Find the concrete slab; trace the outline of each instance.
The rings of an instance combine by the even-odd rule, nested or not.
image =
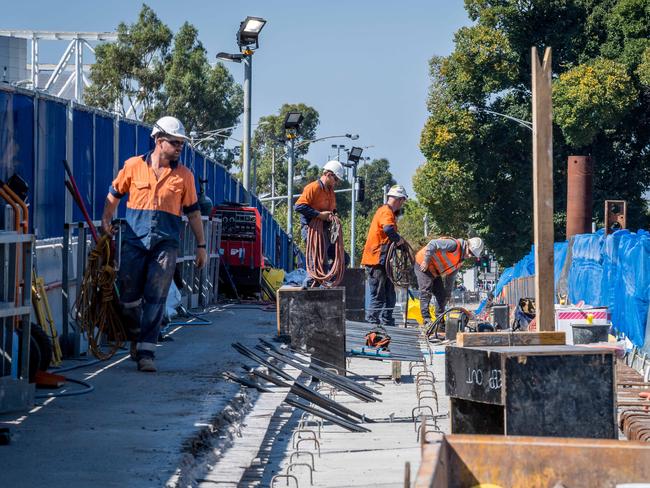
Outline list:
[[[127,356],[66,373],[70,377],[87,381],[96,389],[85,395],[44,400],[27,415],[0,416],[0,427],[10,427],[13,442],[7,446],[0,446],[1,486],[41,486],[79,488],[91,486],[114,487],[146,487],[172,485],[186,472],[193,472],[195,456],[219,445],[226,446],[236,434],[236,421],[246,413],[257,395],[240,394],[240,386],[223,381],[220,374],[226,370],[238,370],[242,362],[253,365],[229,346],[235,340],[254,347],[258,337],[270,338],[275,335],[275,315],[255,306],[226,306],[207,316],[214,324],[210,326],[188,326],[171,330],[173,342],[165,342],[157,350],[158,374],[137,373],[135,365]],[[74,384],[70,389],[81,388]]]

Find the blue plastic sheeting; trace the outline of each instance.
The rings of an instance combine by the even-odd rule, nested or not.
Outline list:
[[[604,306],[608,307],[613,325],[617,331],[623,333],[637,346],[643,346],[646,334],[650,296],[650,234],[644,230],[640,230],[636,233],[624,229],[607,236],[601,230],[594,234],[575,235],[572,246],[572,258],[568,276],[568,290],[570,303],[577,303],[583,301],[590,306]],[[505,270],[496,288],[496,294],[500,293],[506,283],[518,277],[517,272],[528,273],[530,265],[530,254],[513,267]],[[566,260],[567,243],[556,243],[555,281],[556,285],[563,265],[559,262]]]
[[[67,108],[65,104],[41,98],[38,102],[38,157],[37,161],[35,202],[34,215],[34,227],[39,239],[56,237],[62,235],[65,221],[64,202],[66,190],[64,184],[64,168],[62,160],[66,158],[66,146]]]
[[[93,219],[101,219],[104,204],[109,187],[113,179],[114,171],[114,123],[111,118],[99,115],[95,115],[95,170]]]
[[[118,152],[119,170],[123,167],[126,160],[137,155],[136,140],[136,125],[120,119],[119,124],[119,147]],[[126,198],[122,198],[118,208],[118,218],[125,218],[126,214]]]
[[[602,264],[603,231],[602,230],[595,234],[589,234],[575,235],[572,248],[572,260],[568,278],[569,300],[573,303],[577,303],[582,300],[586,303],[593,305],[600,304],[601,300]]]
[[[73,170],[75,180],[85,206],[92,218],[93,186],[93,168],[94,164],[93,155],[93,114],[83,110],[73,109],[73,156],[70,162]],[[73,204],[73,221],[77,222],[84,220],[83,214],[77,205]]]

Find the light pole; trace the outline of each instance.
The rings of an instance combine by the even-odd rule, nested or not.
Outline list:
[[[236,62],[244,64],[244,81],[243,85],[244,97],[243,144],[242,169],[243,186],[246,191],[250,191],[251,140],[251,96],[252,74],[252,57],[254,52],[259,46],[259,35],[267,20],[257,17],[252,17],[248,16],[245,20],[241,22],[236,37],[238,45],[240,49],[241,54],[232,54],[221,52],[217,54],[217,59]]]
[[[482,108],[473,106],[469,107],[469,112],[475,113],[482,112],[501,117],[511,120],[528,129],[532,132],[533,128],[531,122],[521,119],[505,114],[497,112]]]
[[[346,164],[352,168],[352,184],[351,207],[351,231],[350,254],[350,266],[355,267],[355,249],[356,227],[356,207],[357,185],[357,167],[363,151],[363,148],[357,147],[352,147],[348,154],[348,164]]]
[[[287,176],[287,227],[286,232],[291,239],[293,235],[293,207],[292,203],[293,197],[293,176],[295,160],[295,139],[301,123],[304,117],[300,112],[288,112],[285,118],[284,127],[287,139],[290,141],[289,156]]]

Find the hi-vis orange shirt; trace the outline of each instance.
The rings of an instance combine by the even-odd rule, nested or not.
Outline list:
[[[382,252],[386,252],[390,239],[384,230],[384,226],[392,226],[397,233],[397,224],[394,212],[388,205],[382,205],[376,212],[369,227],[368,234],[361,261],[361,265],[370,266],[381,264]]]
[[[179,242],[181,223],[181,212],[188,214],[199,209],[194,177],[188,168],[177,162],[172,163],[169,168],[164,168],[158,180],[151,166],[151,152],[141,156],[133,157],[127,160],[110,187],[109,191],[115,198],[121,198],[128,194],[126,218],[128,225],[123,238],[150,249],[160,242],[167,241]]]
[[[455,239],[445,238],[434,239],[418,251],[415,257],[415,261],[419,266],[423,263],[428,252],[430,259],[428,265],[428,271],[434,276],[448,276],[454,273],[461,268],[464,259],[465,251],[465,246],[464,241]]]
[[[307,184],[295,204],[296,205],[307,205],[320,212],[325,211],[333,211],[336,207],[335,194],[333,190],[325,187],[320,179]]]

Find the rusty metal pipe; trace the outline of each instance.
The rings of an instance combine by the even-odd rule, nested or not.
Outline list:
[[[588,156],[572,156],[568,156],[567,187],[567,211],[566,234],[567,240],[574,235],[579,234],[591,233],[592,212],[593,200],[593,164],[592,159]]]

